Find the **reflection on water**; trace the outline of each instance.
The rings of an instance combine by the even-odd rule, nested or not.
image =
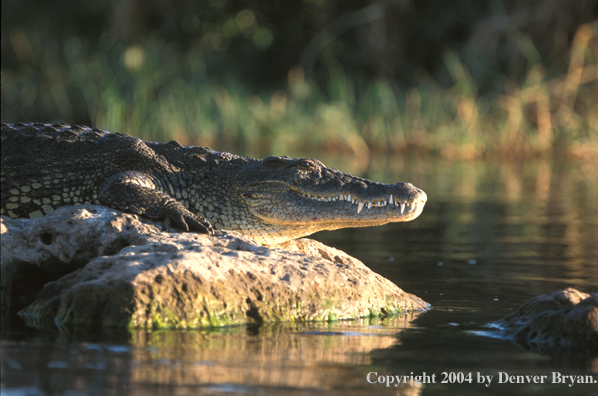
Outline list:
[[[40,391],[50,395],[56,389],[84,390],[94,388],[101,393],[129,389],[134,393],[145,394],[150,387],[171,384],[207,393],[276,393],[283,391],[318,389],[351,390],[365,388],[363,372],[358,368],[373,365],[372,351],[386,350],[400,344],[400,331],[409,327],[416,315],[404,315],[382,319],[371,319],[332,324],[303,323],[299,324],[277,324],[252,327],[241,326],[210,330],[172,331],[132,331],[105,330],[95,333],[83,329],[73,332],[67,329],[39,334],[32,333],[22,341],[16,335],[2,341],[3,359],[3,371],[9,379],[10,388],[13,392],[36,383]],[[355,374],[350,379],[346,376],[351,372]]]
[[[415,316],[325,324],[288,324],[195,331],[138,331],[64,329],[36,330],[26,327],[17,319],[2,322],[2,395],[172,394],[185,395],[208,394],[410,394],[495,394],[532,392],[536,394],[598,394],[598,384],[498,384],[499,371],[513,375],[593,375],[598,381],[598,360],[582,356],[549,356],[526,350],[491,337],[494,330],[486,325],[508,314],[531,297],[571,286],[585,292],[598,292],[598,210],[598,167],[544,162],[521,164],[449,163],[395,158],[375,163],[360,172],[368,178],[388,182],[409,181],[425,190],[429,199],[422,216],[413,222],[366,229],[342,230],[317,234],[315,238],[349,253],[403,288],[432,304],[431,311]],[[419,386],[409,383],[396,387],[379,384],[388,376],[425,374],[435,374],[436,382]],[[478,376],[495,376],[490,386],[476,383]],[[473,373],[473,383],[458,381],[460,373]],[[453,373],[453,383],[440,383],[443,373]],[[329,160],[327,164],[350,170]]]

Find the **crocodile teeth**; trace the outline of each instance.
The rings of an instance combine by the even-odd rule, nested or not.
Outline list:
[[[393,205],[398,208],[401,214],[405,213],[405,208],[407,205],[408,211],[414,212],[416,209],[416,203],[399,203],[390,193],[388,200],[381,200],[374,202],[364,201],[366,202],[361,202],[357,199],[353,198],[350,193],[346,195],[342,193],[335,197],[321,197],[304,194],[305,197],[315,201],[326,203],[330,202],[345,201],[350,202],[357,205],[357,213],[359,214],[365,208],[369,209],[374,208],[381,208]]]

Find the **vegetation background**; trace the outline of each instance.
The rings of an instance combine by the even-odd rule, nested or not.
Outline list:
[[[270,154],[313,155],[323,151],[363,159],[379,153],[431,154],[451,159],[499,158],[514,159],[537,157],[598,162],[598,3],[594,0],[359,0],[355,1],[291,0],[134,0],[90,1],[2,0],[1,122],[43,121],[85,124],[159,141],[175,139],[185,144],[198,144],[257,156]]]

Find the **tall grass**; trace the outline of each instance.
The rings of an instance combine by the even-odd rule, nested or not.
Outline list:
[[[580,26],[570,48],[569,68],[565,75],[550,78],[540,63],[530,63],[525,80],[520,84],[505,78],[503,92],[481,95],[467,69],[455,53],[446,52],[445,61],[454,83],[449,89],[442,88],[430,78],[421,78],[418,86],[405,91],[397,90],[383,80],[361,85],[347,77],[340,68],[330,71],[327,86],[322,87],[306,79],[300,67],[289,71],[287,87],[278,91],[255,94],[259,90],[233,80],[218,83],[208,80],[201,55],[193,52],[174,53],[162,43],[149,41],[143,46],[109,47],[94,51],[74,37],[64,44],[63,59],[54,59],[35,42],[30,43],[29,56],[41,69],[37,71],[25,68],[18,74],[2,72],[3,121],[21,121],[23,101],[32,106],[53,109],[49,113],[58,115],[52,121],[72,122],[78,112],[83,111],[94,126],[159,141],[175,139],[185,144],[198,144],[255,155],[276,154],[305,155],[321,151],[342,153],[363,159],[380,152],[432,154],[450,158],[471,158],[492,157],[507,158],[562,156],[598,161],[598,23]],[[534,51],[533,47],[522,45],[522,51]]]

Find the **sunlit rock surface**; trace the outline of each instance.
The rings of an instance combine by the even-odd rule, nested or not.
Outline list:
[[[340,251],[309,239],[290,241],[276,248],[266,248],[236,233],[219,231],[214,237],[192,233],[174,233],[162,232],[159,225],[135,216],[100,206],[83,205],[62,208],[42,218],[27,220],[2,219],[2,307],[31,319],[54,321],[58,324],[99,325],[103,326],[157,328],[168,327],[189,328],[258,322],[331,320],[423,310],[428,305],[420,298],[404,292],[393,283],[368,269],[363,263]]]
[[[494,323],[503,330],[505,338],[510,339],[517,343],[529,348],[545,352],[574,352],[589,353],[598,356],[598,293],[586,294],[572,288],[563,290],[535,297],[520,307],[516,312]]]

